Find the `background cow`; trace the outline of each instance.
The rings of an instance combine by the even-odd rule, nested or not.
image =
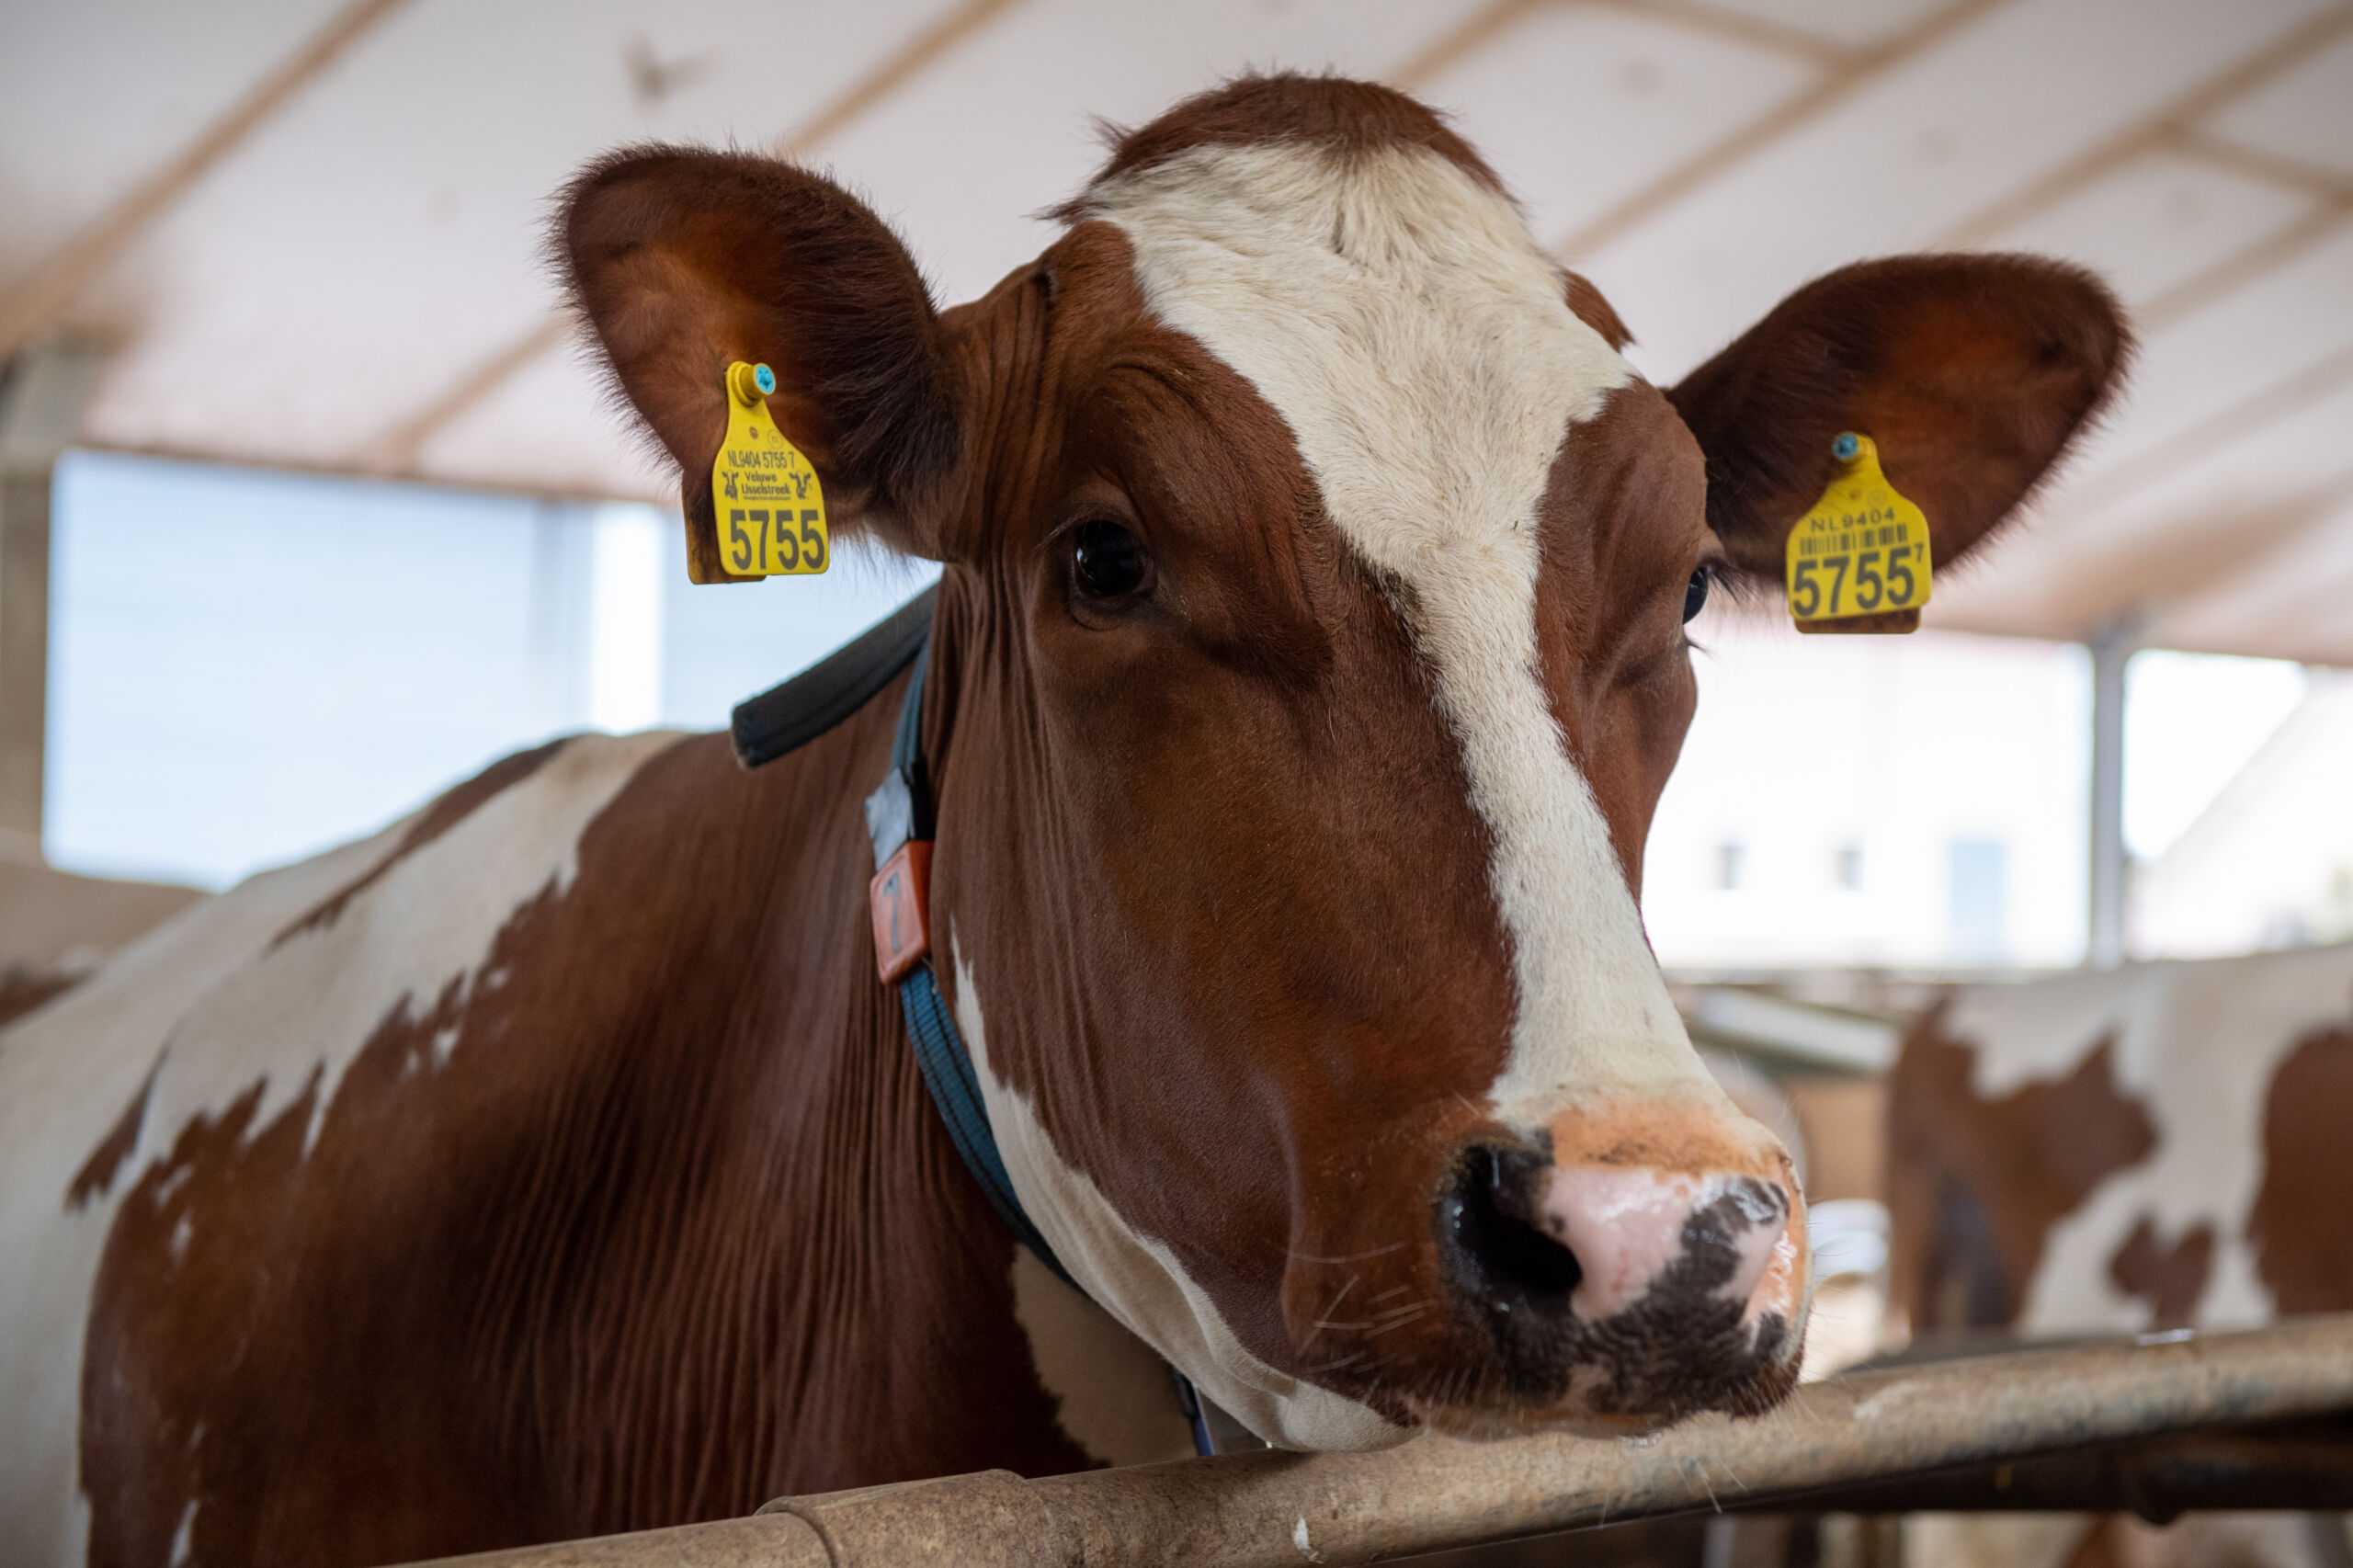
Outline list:
[[[904,681],[789,759],[747,775],[718,737],[585,738],[511,758],[380,836],[256,881],[158,931],[0,1045],[2,1539],[13,1555],[109,1563],[378,1562],[740,1512],[773,1494],[998,1465],[1035,1473],[1183,1450],[1162,1357],[1266,1438],[1309,1449],[1568,1426],[1622,1432],[1701,1408],[1763,1408],[1794,1380],[1806,1306],[1803,1211],[1783,1153],[1701,1070],[1646,946],[1635,903],[1645,833],[1695,702],[1683,626],[1719,574],[1777,578],[1787,530],[1834,474],[1836,435],[1867,431],[1950,562],[2006,515],[2102,401],[2124,352],[2113,301],[2081,273],[2018,257],[1882,261],[1814,283],[1668,394],[1635,374],[1611,310],[1538,249],[1493,173],[1428,110],[1379,86],[1287,77],[1235,82],[1120,140],[1050,248],[973,304],[937,312],[907,254],[867,208],[813,174],[750,156],[648,147],[603,160],[568,192],[558,246],[621,391],[682,471],[688,524],[705,527],[731,361],[774,367],[773,415],[820,471],[836,528],[945,563],[919,728],[938,793],[933,953],[1020,1202],[1081,1290],[1061,1285],[990,1210],[927,1101],[870,945],[862,799],[883,777]]]
[[[2020,984],[1961,988],[1910,1031],[1892,1079],[1889,1149],[1893,1302],[1921,1335],[1994,1330],[2042,1336],[2256,1324],[2284,1313],[2353,1310],[2353,1232],[2344,1211],[2353,1190],[2353,1144],[2343,1130],[2353,1103],[2353,947],[2332,947],[2211,961],[2148,963]],[[2051,1517],[2001,1523],[1938,1521],[1919,1533],[1930,1562],[2306,1562],[2337,1568],[2348,1556],[2341,1521],[2252,1515],[2189,1520],[2161,1535],[2135,1523]],[[2314,1528],[2337,1532],[2333,1554]]]

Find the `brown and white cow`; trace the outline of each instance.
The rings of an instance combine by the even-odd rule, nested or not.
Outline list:
[[[1949,562],[2007,515],[2103,399],[2125,344],[2112,301],[2081,273],[2018,257],[1931,257],[1861,266],[1812,285],[1670,393],[1635,374],[1610,309],[1537,247],[1492,172],[1428,110],[1377,85],[1283,76],[1236,81],[1121,139],[1049,249],[973,304],[937,312],[903,247],[867,208],[813,173],[752,156],[648,147],[602,160],[570,189],[558,245],[625,397],[683,470],[689,518],[703,517],[731,360],[775,367],[774,415],[821,470],[836,528],[945,564],[921,725],[937,787],[934,953],[1019,1199],[1085,1296],[1019,1251],[944,1136],[872,958],[861,798],[881,779],[904,681],[804,751],[747,775],[718,737],[585,738],[512,758],[380,836],[256,881],[159,932],[0,1043],[1,1537],[10,1556],[118,1564],[379,1561],[741,1512],[773,1494],[999,1465],[1034,1473],[1185,1451],[1161,1356],[1267,1439],[1309,1449],[1576,1425],[1619,1432],[1702,1409],[1761,1410],[1791,1384],[1807,1309],[1802,1209],[1783,1153],[1701,1070],[1647,948],[1635,901],[1646,828],[1695,702],[1683,623],[1716,574],[1777,574],[1786,529],[1828,482],[1838,432],[1869,431]]]
[[[2145,963],[2018,984],[1961,987],[1914,1026],[1892,1077],[1889,1148],[1893,1300],[1920,1335],[1997,1329],[2039,1337],[2253,1325],[2289,1313],[2353,1310],[2353,1227],[2345,1222],[2353,1171],[2353,945],[2204,961]],[[2017,1564],[2302,1563],[2335,1568],[2347,1550],[2339,1523],[2335,1549],[2313,1551],[2313,1528],[2290,1516],[2205,1519],[2146,1540],[2121,1521],[2096,1532],[2085,1518],[1936,1523],[1930,1564],[1991,1562]]]

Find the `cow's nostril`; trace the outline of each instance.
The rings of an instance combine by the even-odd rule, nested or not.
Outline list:
[[[1543,1231],[1537,1222],[1542,1183],[1551,1161],[1529,1151],[1510,1147],[1477,1147],[1467,1152],[1444,1210],[1459,1266],[1470,1277],[1464,1281],[1479,1292],[1507,1303],[1509,1298],[1565,1299],[1584,1277],[1575,1255]]]

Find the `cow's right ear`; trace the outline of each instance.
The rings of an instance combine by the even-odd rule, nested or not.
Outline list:
[[[620,391],[677,464],[694,578],[727,581],[713,518],[710,472],[729,426],[725,373],[734,360],[768,364],[779,382],[767,403],[779,428],[809,459],[824,485],[832,528],[866,528],[904,552],[936,557],[963,443],[945,334],[922,277],[902,244],[869,208],[826,178],[762,156],[653,145],[619,151],[588,166],[564,192],[554,244],[573,297],[608,358]]]

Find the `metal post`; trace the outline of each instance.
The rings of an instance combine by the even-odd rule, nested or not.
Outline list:
[[[53,340],[28,347],[9,365],[0,386],[0,832],[37,856],[42,829],[49,619],[51,484],[56,460],[75,433],[101,360],[90,345]]]
[[[2127,867],[2123,834],[2124,708],[2126,670],[2137,644],[2139,618],[2128,611],[2086,641],[2092,662],[2092,744],[2089,824],[2089,863],[2086,965],[2097,969],[2114,968],[2124,960],[2125,951]]]

